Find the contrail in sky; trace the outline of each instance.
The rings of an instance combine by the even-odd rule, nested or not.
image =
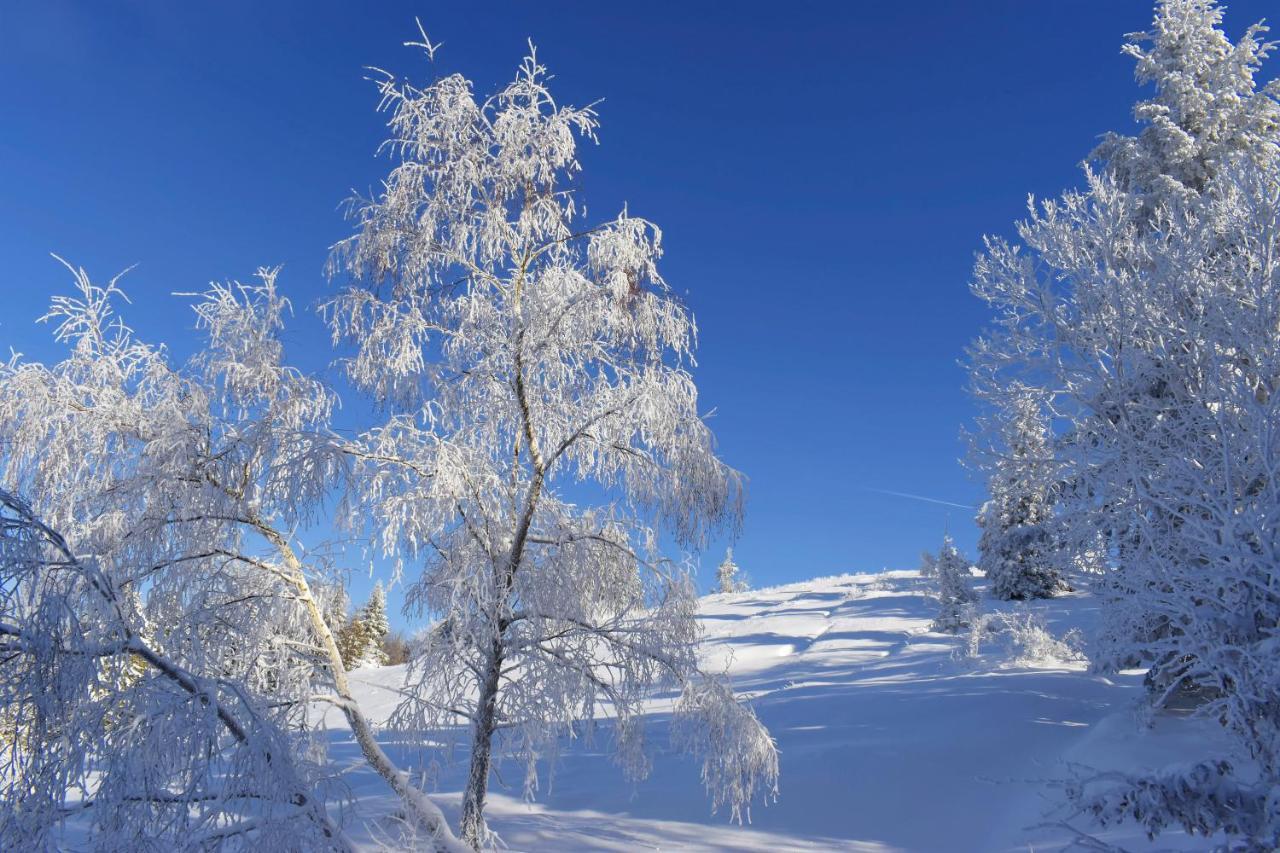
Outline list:
[[[936,504],[972,510],[977,508],[973,506],[919,495],[870,487],[862,487],[867,491],[893,496],[921,501]]]

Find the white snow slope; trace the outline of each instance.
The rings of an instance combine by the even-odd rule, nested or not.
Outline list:
[[[725,669],[775,736],[781,752],[781,788],[779,801],[753,810],[749,826],[730,825],[725,815],[711,815],[695,761],[666,747],[666,722],[671,696],[655,699],[650,740],[656,752],[651,778],[632,786],[609,761],[607,724],[591,743],[572,742],[532,805],[521,798],[522,767],[505,766],[490,796],[489,822],[512,851],[1001,851],[1060,850],[1072,840],[1066,828],[1044,828],[1059,794],[1048,782],[1066,777],[1073,763],[1106,770],[1153,768],[1198,758],[1219,739],[1212,726],[1197,720],[1161,717],[1151,726],[1136,713],[1140,675],[1109,679],[1087,673],[1083,662],[1017,663],[997,639],[976,660],[962,657],[963,639],[928,631],[935,606],[919,573],[900,571],[825,578],[771,589],[703,598],[704,660],[713,670]],[[360,760],[349,733],[330,715],[334,757],[350,760],[354,807],[342,816],[354,839],[373,850],[394,837],[395,800]],[[374,719],[385,719],[396,703],[401,667],[354,672],[361,703]],[[1089,597],[1075,594],[1033,604],[1056,636],[1093,621],[1095,607]],[[436,798],[455,821],[466,756],[440,770]],[[1150,849],[1140,832],[1131,827],[1095,834],[1134,850]],[[1158,838],[1160,849],[1205,849],[1209,842],[1171,834]],[[413,749],[388,731],[382,741],[408,765]]]

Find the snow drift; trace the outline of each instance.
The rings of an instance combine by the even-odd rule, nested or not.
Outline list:
[[[997,633],[980,638],[976,657],[967,653],[971,638],[930,632],[937,609],[927,581],[912,570],[827,578],[763,590],[706,596],[700,602],[703,665],[710,671],[724,670],[777,739],[782,757],[781,798],[766,808],[756,808],[742,827],[711,813],[693,760],[666,745],[673,696],[657,696],[649,705],[654,773],[640,785],[628,784],[609,763],[609,725],[568,745],[531,804],[521,798],[522,767],[500,768],[510,787],[493,791],[491,825],[511,850],[868,851],[1016,851],[1060,849],[1073,841],[1056,784],[1081,768],[1150,772],[1197,756],[1224,738],[1209,722],[1172,716],[1148,721],[1140,711],[1141,673],[1104,679],[1059,644],[1063,659],[1028,659],[1027,647]],[[343,816],[352,836],[371,849],[398,837],[395,800],[363,764],[337,713],[329,715],[334,756],[351,760],[349,780],[356,806]],[[1056,638],[1094,623],[1097,603],[1087,595],[1073,594],[1028,605],[1000,604],[1018,626],[1039,619]],[[372,718],[385,720],[400,699],[401,667],[353,672],[353,689]],[[465,754],[449,764],[421,769],[434,775],[436,797],[455,819],[466,768]],[[1100,831],[1078,817],[1069,824],[1132,850],[1150,849],[1138,826]],[[1209,842],[1168,832],[1158,839],[1160,849],[1205,849]],[[384,732],[383,745],[412,767],[415,750],[398,734]]]

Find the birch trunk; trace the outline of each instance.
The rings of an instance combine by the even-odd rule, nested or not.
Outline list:
[[[312,627],[320,641],[327,656],[337,698],[333,703],[342,711],[367,762],[400,798],[412,822],[430,834],[435,853],[469,853],[468,848],[453,834],[443,813],[428,796],[410,783],[406,774],[398,768],[377,742],[371,725],[351,693],[346,670],[334,638],[312,593],[299,560],[282,535],[266,525],[258,525],[259,529],[281,554],[289,574],[288,579],[307,611]]]

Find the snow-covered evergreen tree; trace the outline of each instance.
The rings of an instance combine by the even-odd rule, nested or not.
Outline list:
[[[336,634],[348,621],[351,604],[346,584],[339,579],[318,577],[313,585],[313,592],[325,622],[331,633]]]
[[[1053,535],[1051,503],[1055,468],[1050,434],[1035,398],[1028,395],[1012,400],[1012,410],[1001,431],[1001,445],[992,463],[988,486],[990,497],[981,509],[978,519],[982,532],[979,542],[979,568],[985,572],[991,594],[999,600],[1020,600],[1049,597],[1066,588],[1058,563],[1063,548]]]
[[[1168,0],[1158,5],[1154,26],[1126,48],[1138,61],[1138,80],[1154,84],[1155,94],[1135,109],[1144,129],[1137,137],[1109,136],[1094,154],[1101,171],[1087,171],[1087,187],[1040,206],[1018,229],[1021,246],[991,238],[976,267],[974,290],[997,310],[995,329],[973,347],[975,385],[981,399],[999,411],[1012,412],[1013,396],[1031,391],[1042,410],[1071,425],[1055,455],[1066,485],[1054,508],[1067,536],[1083,543],[1104,535],[1109,562],[1094,583],[1104,599],[1104,626],[1091,657],[1102,666],[1146,665],[1155,706],[1177,699],[1227,726],[1273,787],[1280,783],[1280,597],[1277,593],[1280,433],[1275,428],[1280,365],[1280,277],[1275,260],[1280,248],[1280,82],[1258,87],[1255,76],[1270,48],[1256,25],[1233,45],[1221,31],[1222,6],[1208,0]],[[1280,816],[1261,821],[1263,846],[1280,844]]]
[[[353,620],[353,624],[358,624],[361,648],[359,654],[355,656],[355,666],[360,667],[383,666],[387,664],[387,655],[383,645],[391,629],[387,618],[385,593],[381,581],[377,581],[367,602]]]
[[[356,612],[345,618],[334,635],[336,645],[344,666],[349,670],[360,666],[368,645],[367,639],[368,635],[360,613]]]
[[[561,737],[592,721],[602,704],[613,714],[620,765],[633,777],[647,773],[640,703],[655,687],[674,684],[693,698],[679,705],[716,744],[702,752],[706,787],[736,814],[752,796],[772,793],[778,760],[771,737],[726,689],[706,689],[697,662],[696,592],[687,564],[664,555],[660,540],[688,549],[703,548],[712,532],[740,523],[742,478],[715,456],[711,431],[698,412],[697,389],[689,372],[694,346],[693,320],[658,274],[662,235],[656,226],[625,211],[596,225],[583,221],[581,199],[568,183],[578,171],[577,138],[595,134],[595,112],[557,104],[546,89],[547,73],[531,50],[515,80],[489,99],[476,100],[470,82],[455,73],[421,88],[386,78],[381,87],[395,161],[378,197],[354,203],[358,234],[338,246],[331,268],[351,281],[325,308],[336,339],[354,345],[346,375],[390,417],[362,437],[357,477],[364,489],[352,523],[372,523],[389,554],[425,568],[406,588],[409,611],[430,617],[434,626],[412,661],[414,680],[394,722],[415,731],[438,730],[441,743],[469,728],[470,769],[462,806],[462,836],[477,849],[489,838],[483,814],[491,770],[506,755],[524,764],[526,794],[537,788],[540,759],[554,759]],[[584,480],[606,496],[596,505],[577,503]]]
[[[745,591],[749,585],[737,564],[733,560],[732,547],[726,549],[726,553],[724,558],[717,568],[717,584],[719,593],[733,593]]]
[[[933,631],[957,632],[967,627],[973,619],[977,596],[972,583],[971,563],[959,552],[951,537],[947,534],[936,557],[926,554],[924,563],[932,567],[930,576],[934,581],[939,610],[932,624]]]

